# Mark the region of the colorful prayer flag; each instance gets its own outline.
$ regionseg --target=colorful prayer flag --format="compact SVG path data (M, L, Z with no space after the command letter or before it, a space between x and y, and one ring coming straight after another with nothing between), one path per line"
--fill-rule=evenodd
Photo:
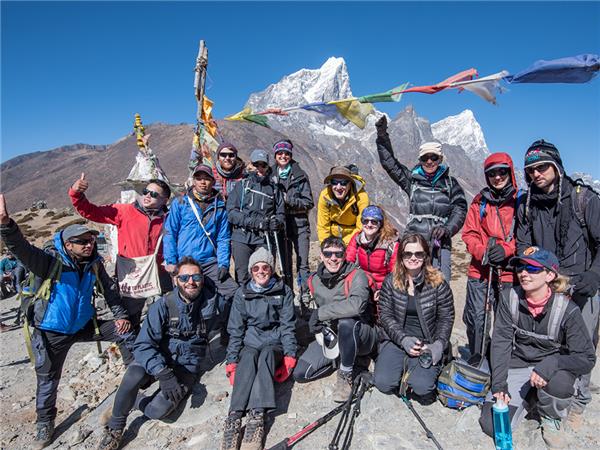
M496 104L496 93L501 93L504 91L500 84L500 80L509 74L506 70L501 72L477 79L452 83L450 87L459 89L460 90L467 90L477 95L487 101L493 104Z
M425 86L418 86L403 90L403 92L416 92L430 94L434 94L449 87L452 83L469 80L473 79L473 77L477 76L477 70L472 68L459 73L454 75L439 83L435 85Z
M399 102L402 95L402 91L407 88L408 83L405 83L397 87L382 93L364 96L358 97L357 100L362 103L392 102Z
M546 61L547 60L538 60L530 67L514 75L509 75L504 78L505 82L511 83L584 83L589 81L598 74L600 67L600 59L598 55L590 54L583 54L575 56Z
M361 103L354 99L351 100L347 99L345 100L341 100L330 102L328 103L335 105L338 111L342 116L350 121L363 130L366 124L366 119L368 115L374 112L374 108L372 104L368 103Z
M213 138L216 137L217 131L217 126L212 117L213 102L204 94L203 101L203 105L201 115L205 127L207 131Z

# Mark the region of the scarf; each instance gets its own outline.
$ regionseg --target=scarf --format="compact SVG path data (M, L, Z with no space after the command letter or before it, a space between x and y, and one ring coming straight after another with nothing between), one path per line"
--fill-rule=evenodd
M368 250L372 249L376 246L377 242L379 239L379 232L374 235L370 240L366 237L365 230L361 231L357 238L357 242L360 246L364 247Z
M285 180L288 178L291 172L291 164L288 164L284 169L278 168L278 175L280 179Z
M234 167L229 171L224 170L218 162L215 165L216 169L220 176L226 179L233 179L240 178L244 169L244 165L240 159L236 159Z
M529 311L535 319L539 314L541 314L548 301L552 294L551 290L548 286L546 295L542 299L538 300L534 300L526 297L527 306Z
M275 285L276 279L272 277L271 277L267 285L263 287L254 282L254 280L250 280L248 284L249 289L253 292L258 293L262 293L270 289Z
M559 201L570 188L570 183L559 184L561 189L555 189L549 193L544 192L538 188L532 183L530 186L530 197L528 201L533 202L534 207L529 207L530 223L534 223L537 219L540 213L540 209L548 209L557 219L557 225L554 230L554 234L557 243L556 254L560 262L565 254L564 244L567 240L568 229L572 220L572 215L571 201Z
M317 271L317 275L320 279L323 284L329 289L333 288L339 283L340 279L344 278L346 267L348 263L344 261L339 271L333 274L326 269L323 263L320 264Z

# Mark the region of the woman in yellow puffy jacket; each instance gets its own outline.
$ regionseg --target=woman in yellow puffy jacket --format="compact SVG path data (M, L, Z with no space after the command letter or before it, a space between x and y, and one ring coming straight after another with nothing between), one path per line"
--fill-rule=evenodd
M317 232L320 243L326 238L332 236L341 237L347 245L353 234L361 229L360 215L363 209L369 205L368 193L364 190L365 180L357 174L351 172L350 168L343 166L336 166L331 169L329 175L324 179L325 188L321 191L318 202Z

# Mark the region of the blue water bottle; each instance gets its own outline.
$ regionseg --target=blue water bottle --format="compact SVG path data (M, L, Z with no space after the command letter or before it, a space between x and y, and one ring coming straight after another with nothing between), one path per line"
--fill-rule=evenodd
M498 398L492 408L493 414L494 437L496 450L513 450L512 438L511 423L510 424L509 410L508 406Z

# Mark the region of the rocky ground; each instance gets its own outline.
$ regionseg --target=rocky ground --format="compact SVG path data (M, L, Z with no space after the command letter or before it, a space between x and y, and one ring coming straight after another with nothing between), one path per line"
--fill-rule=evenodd
M185 404L166 421L149 421L137 411L130 415L123 447L129 449L215 449L219 447L223 420L227 411L231 389L224 375L224 349L218 345L218 336L212 339L210 356L205 363L203 375ZM119 356L107 344L103 344L103 355L99 356L95 344L80 343L71 348L65 367L59 392L56 439L49 449L87 449L96 447L102 430L98 419L112 404L123 369ZM0 334L0 418L2 425L0 432L0 449L26 449L33 438L35 414L35 375L27 355L21 329ZM434 448L413 416L399 398L384 395L373 389L364 395L361 414L356 421L352 448L373 449L425 449ZM277 387L278 408L270 415L266 448L295 433L305 425L322 416L335 407L331 397L335 375L309 384L294 384L291 380ZM480 431L477 421L479 411L473 407L461 412L446 409L440 403L424 406L413 404L445 449L492 449L494 443ZM461 318L465 294L465 275L468 259L462 245L457 241L454 257L455 266L452 286L455 297L456 319L452 340L456 355L466 340ZM582 449L600 448L596 430L600 423L600 403L596 398L588 408L583 429L576 435L570 434L571 448ZM545 449L535 422L526 421L514 434L515 448ZM338 422L336 418L297 444L297 449L319 449L327 447ZM0 321L7 323L13 322L17 305L14 297L0 301ZM600 371L595 369L592 380L595 386L600 386ZM314 243L310 253L316 254L317 247ZM148 390L148 394L157 388L154 384ZM596 396L600 395L600 390L595 388Z

